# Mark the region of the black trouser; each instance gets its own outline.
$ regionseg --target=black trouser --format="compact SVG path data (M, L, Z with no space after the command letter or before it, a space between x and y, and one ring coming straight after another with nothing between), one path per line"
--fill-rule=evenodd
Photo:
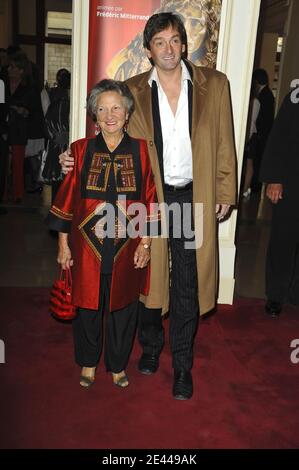
M8 166L9 154L9 150L7 142L0 135L0 202L2 202L4 195L5 191L7 174Z
M193 356L193 344L198 322L199 313L196 256L195 249L185 249L185 241L191 241L185 238L181 221L181 236L176 239L174 231L178 225L173 219L171 211L170 213L169 228L169 240L171 255L171 265L170 310L169 314L170 326L170 342L173 358L173 368L189 370L192 368ZM161 314L161 309L149 309L143 308L140 311L139 326L139 339L145 352L159 354L163 346L163 336ZM192 204L192 190L185 191L165 191L165 201L168 205L177 202L181 208L184 203Z
M282 217L280 208L275 206L273 209L273 213L271 227L271 233L267 252L266 265L266 292L267 298L281 303L289 301L299 304L299 258L298 254L299 234L299 220L291 216ZM293 209L297 210L295 205Z
M104 344L104 360L107 371L118 373L122 371L126 368L133 343L136 327L138 307L138 301L132 303L120 310L109 312L109 304L111 281L111 275L101 275L99 306L98 310L79 308L77 316L73 321L73 328L76 363L82 367L96 367L100 358L103 342ZM105 321L105 327L103 327Z
M26 158L29 164L30 174L31 184L32 188L30 189L35 189L41 186L42 186L42 184L39 180L39 175L41 163L41 155L39 154L37 155L31 156Z
M58 180L60 181L53 181L51 184L52 191L51 194L51 199L52 205L53 205L55 198L61 185L62 181Z
M141 345L145 354L154 354L159 356L164 344L164 330L162 324L162 309L156 309L146 308L143 303L139 302L139 313L138 334L138 338Z

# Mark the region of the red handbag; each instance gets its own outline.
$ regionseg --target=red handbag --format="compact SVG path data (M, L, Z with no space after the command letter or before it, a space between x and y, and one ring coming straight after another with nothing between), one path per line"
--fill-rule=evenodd
M60 275L60 279L54 281L50 296L50 310L54 317L61 320L72 320L76 315L76 307L72 305L71 301L72 281L71 270L67 269L65 270L61 269Z

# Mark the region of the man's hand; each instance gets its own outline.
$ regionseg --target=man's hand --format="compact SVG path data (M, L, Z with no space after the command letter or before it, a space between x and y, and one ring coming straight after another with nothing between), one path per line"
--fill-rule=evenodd
M74 167L74 159L71 155L71 150L69 147L65 152L59 155L59 162L62 168L62 171L65 175L66 174L72 171Z
M280 183L272 183L267 185L266 194L273 204L277 204L277 203L283 196L283 185Z
M146 237L143 237L136 250L134 254L134 265L135 269L142 268L146 267L150 259L150 239ZM146 246L147 248L144 247Z
M29 111L25 107L21 106L20 106L13 105L9 107L14 110L15 112L16 110L16 113L21 115L25 118L27 118L29 115Z
M219 222L220 221L227 215L227 214L229 210L230 206L229 204L216 204L216 216Z

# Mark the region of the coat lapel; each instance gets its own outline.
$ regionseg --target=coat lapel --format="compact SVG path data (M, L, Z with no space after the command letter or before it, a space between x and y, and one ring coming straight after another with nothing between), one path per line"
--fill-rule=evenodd
M198 137L197 132L197 128L203 111L205 107L207 93L206 82L206 78L203 71L199 67L195 67L190 61L184 61L188 69L192 79L193 84L192 113L192 141ZM154 132L152 110L151 89L148 82L152 69L150 71L144 74L138 85L135 95L136 105L141 108L142 112L137 114L142 117L143 123L143 128L146 129L148 135L154 140Z
M197 131L198 126L206 103L207 90L206 85L206 78L203 72L197 66L196 69L190 61L185 61L186 65L192 78L193 84L192 114L192 132L191 141L194 142L198 139L199 135Z
M136 107L140 108L143 111L140 113L138 113L138 117L142 119L142 128L146 130L146 135L151 137L154 141L154 134L152 114L151 89L148 82L150 76L151 70L149 72L144 74L138 85L134 96L136 104Z

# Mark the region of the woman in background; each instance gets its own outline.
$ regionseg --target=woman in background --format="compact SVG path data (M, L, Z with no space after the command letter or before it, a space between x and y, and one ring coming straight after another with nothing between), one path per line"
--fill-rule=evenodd
M8 143L10 146L12 162L12 185L13 201L18 203L22 201L24 193L24 166L25 148L28 140L29 124L29 118L32 107L31 101L32 97L32 79L30 63L25 54L20 51L10 57L8 68L8 91L7 95L8 113Z
M52 188L52 204L62 181L62 175L61 168L58 157L68 146L69 140L69 125L70 103L70 96L71 74L67 69L61 69L57 71L56 80L57 86L50 89L49 94L50 103L45 116L45 122L46 132L48 140L47 144L45 165L42 174L43 179L45 183L51 184Z

